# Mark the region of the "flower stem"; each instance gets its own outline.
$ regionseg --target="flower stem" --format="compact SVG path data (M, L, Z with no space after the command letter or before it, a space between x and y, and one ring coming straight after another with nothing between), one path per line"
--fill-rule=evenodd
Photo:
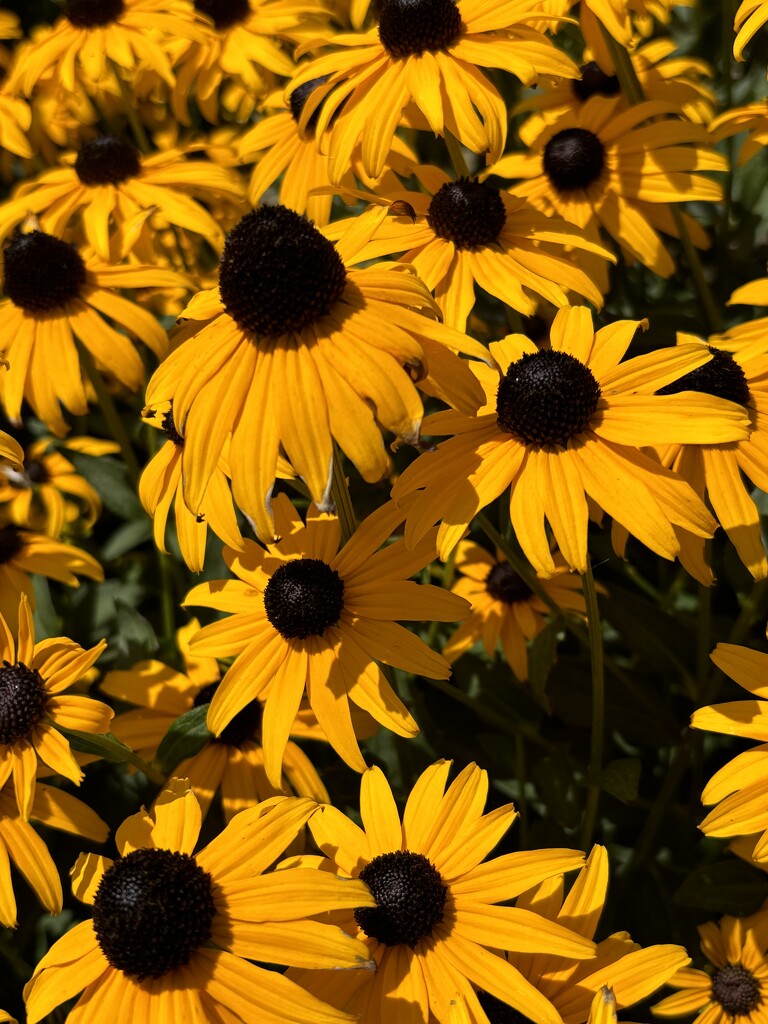
M581 847L586 853L590 848L596 823L600 792L600 787L595 783L602 769L605 708L605 695L602 635L597 595L591 565L588 560L587 570L581 577L587 615L591 666L592 688L592 716L589 771L590 781L581 832Z
M460 144L456 138L446 129L444 139L453 168L457 178L465 177L466 178L470 177L470 172L467 164Z
M121 417L87 348L78 341L76 343L81 365L85 372L96 393L97 399L108 428L114 440L119 444L129 477L134 488L138 487L138 482L141 471L128 434Z
M332 494L341 528L343 542L347 543L354 534L357 526L353 507L341 456L338 448L334 443L332 475Z
M689 268L711 332L717 333L723 328L719 312L703 270L700 259L690 236L681 211L676 203L671 203L669 206ZM646 97L628 52L601 25L605 40L625 97L633 106L645 101Z
M129 90L127 85L120 72L118 65L112 59L108 59L119 88L125 113L138 147L145 156L152 152L152 148L145 130L134 105L134 99Z

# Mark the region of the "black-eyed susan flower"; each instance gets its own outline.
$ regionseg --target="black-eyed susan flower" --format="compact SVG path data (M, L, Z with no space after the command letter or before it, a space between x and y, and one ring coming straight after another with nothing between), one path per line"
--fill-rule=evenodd
M94 257L83 257L75 246L40 230L19 234L3 251L5 300L0 301L0 350L11 365L0 381L0 397L10 420L20 422L22 401L25 397L37 416L58 436L69 430L61 411L61 405L74 415L84 415L89 409L77 344L88 350L98 369L134 392L144 381L144 364L130 337L111 326L109 320L146 344L160 361L167 353L167 333L151 313L120 295L117 289L128 288L185 286L187 280L172 271L150 266L109 266Z
M310 509L305 525L284 494L274 501L275 525L281 539L265 549L247 540L242 555L225 547L224 558L237 579L205 582L188 593L184 605L204 606L229 613L229 617L203 628L191 644L193 655L236 657L213 696L207 726L218 736L247 704L260 697L266 698L261 728L266 776L274 786L279 783L284 748L305 692L323 733L339 755L358 772L366 770L350 712L350 701L399 736L413 737L419 728L385 677L378 662L431 678L448 678L449 663L395 620L454 621L469 612L466 601L437 587L407 581L434 557L434 533L429 535L411 552L399 541L377 550L404 518L404 511L387 503L362 522L350 540L339 549L341 537L339 519Z
M214 125L220 120L220 89L230 79L234 77L250 100L249 106L238 108L239 120L247 121L277 76L290 77L294 70L289 44L314 24L318 31L329 18L324 5L313 0L193 0L196 10L213 20L212 32L206 40L190 42L178 57L175 68L176 80L171 97L173 114L183 124L190 124L189 101L192 96L206 119Z
M743 61L745 48L755 35L768 21L768 2L764 0L742 0L734 18L734 30L736 34L733 47L733 53L736 60Z
M477 641L481 641L488 657L493 657L500 642L504 657L517 678L524 682L528 677L527 643L535 638L545 626L548 608L499 552L494 556L484 548L470 541L459 541L454 566L461 576L450 590L470 602L472 609L470 616L454 632L443 647L443 655L452 664ZM585 608L580 579L562 565L561 571L541 584L560 608L584 614Z
M188 567L195 573L203 569L208 528L233 549L241 550L243 543L224 466L224 456L213 472L206 490L203 510L198 514L192 513L184 503L182 495L182 454L185 443L174 422L172 405L168 404L165 409L153 410L149 421L164 432L166 440L144 470L139 481L139 496L146 511L152 517L155 543L161 551L166 551L165 540L166 527L171 505L174 504L176 532L182 556ZM284 460L280 460L285 468L278 466L278 474L284 478L292 475Z
M199 293L181 316L206 323L163 362L149 383L145 400L150 407L172 399L175 421L185 440L182 458L185 502L196 515L204 508L204 494L228 436L232 434L229 455L234 501L253 519L258 536L269 541L276 535L268 504L281 447L296 473L304 479L314 502L327 507L334 438L369 483L382 478L389 468L381 427L406 440L417 441L423 405L409 373L427 389L471 409L482 398L466 365L454 355L457 350L488 358L483 346L435 321L435 301L409 266L391 265L351 269L361 245L354 226L334 245L307 220L283 206L263 206L248 215L229 233L221 262L218 288Z
M58 538L64 530L78 529L88 532L101 513L101 500L97 492L75 469L73 465L58 448L52 448L53 438L42 437L27 447L24 469L0 466L0 503L3 507L3 515L16 526L41 532L52 538ZM65 448L96 457L120 450L116 443L82 436L62 443Z
M103 640L87 651L67 638L59 637L35 643L32 612L25 594L19 600L17 640L15 641L6 621L0 617L0 781L2 785L12 777L21 817L29 818L34 800L38 760L77 785L82 781L83 774L72 754L69 744L57 727L93 733L107 733L113 712L105 703L86 696L65 694L66 690L79 680L96 661L107 645Z
M280 787L273 786L266 777L261 736L263 702L256 700L246 705L217 738L213 737L192 757L181 762L176 769L177 775L189 779L205 817L216 794L220 792L225 821L229 821L236 813L283 791L323 802L330 799L316 770L307 756L294 740L300 738L326 741L309 707L300 707L285 749ZM138 707L117 716L112 724L111 732L148 761L152 760L161 741L177 718L194 707L209 703L220 679L220 673L215 659L194 657L189 650L189 638L200 630L198 619L193 619L177 633L177 643L183 658L185 672L180 672L156 660L142 661L129 669L108 672L99 686L103 693Z
M751 694L750 699L708 706L694 711L690 727L758 741L759 745L739 754L720 769L705 786L701 799L705 806L716 805L699 825L705 835L717 837L734 837L762 833L752 852L753 859L762 863L768 862L768 755L768 688L765 681L768 668L768 654L732 644L719 643L710 657L717 667Z
M550 348L540 349L524 335L511 335L489 346L500 370L473 363L473 370L485 391L485 402L472 417L459 412L436 413L426 421L426 431L458 435L418 458L398 479L392 493L396 502L418 490L407 516L405 540L414 545L439 519L438 551L444 559L461 538L474 515L510 487L510 516L522 549L539 576L550 577L558 572L544 525L548 521L567 566L584 573L587 565L588 497L651 549L666 558L674 558L680 548L673 527L683 525L698 536L711 536L716 524L690 486L638 449L653 443L656 433L702 442L742 440L747 436L747 416L743 407L703 393L661 397L653 392L712 358L702 346L681 347L620 362L641 322L619 321L595 332L590 311L583 307L567 307L557 312L550 331Z
M362 260L403 253L402 261L411 264L433 293L448 325L464 331L474 305L476 285L526 316L535 313L540 297L559 307L569 304L569 290L602 307L602 295L589 276L565 255L566 248L584 250L612 260L611 254L561 218L546 216L526 201L468 177L454 180L438 167L418 166L412 169L425 191L380 190L393 213L407 208L407 212L385 218L376 228L368 245L359 253ZM340 221L324 232L332 237L343 231L347 222Z
M742 166L759 153L763 153L768 142L768 101L763 98L748 104L732 108L723 112L714 119L709 126L713 141L717 142L746 131L747 137L740 148L737 163Z
M724 351L713 338L709 343L690 335L680 334L677 341L688 346L698 344L712 356L710 361L660 389L661 395L677 395L687 391L699 392L726 399L743 407L749 416L749 432L747 438L716 444L676 444L657 448L662 464L671 468L690 483L702 499L707 496L718 519L745 565L756 580L768 577L768 562L761 535L760 514L745 483L745 478L764 490L768 489L768 354L757 352ZM711 583L711 575L704 561L703 545L695 538L682 539L681 562L703 583Z
M21 471L23 465L24 452L16 440L4 431L0 431L0 466L6 465L13 470Z
M641 37L650 35L653 30L654 19L666 24L669 20L671 7L688 4L691 0L584 0L581 12L581 27L590 42L597 33L591 23L595 18L624 48L633 49Z
M72 871L74 895L94 909L92 919L81 922L55 943L39 963L25 991L28 1023L35 1024L64 1000L80 995L73 1013L92 1014L122 1024L209 1020L242 1021L246 1024L352 1024L352 1017L328 1006L279 973L259 967L244 958L308 968L349 968L369 966L366 946L332 926L305 920L312 914L374 903L364 883L309 869L288 869L264 874L300 831L317 806L310 800L287 798L258 805L241 813L202 850L195 854L201 822L200 808L186 780L173 779L149 815L144 809L123 822L115 837L119 856L115 860L91 854L81 855Z
M347 975L293 971L289 974L320 997L365 1019L372 1017L384 1024L426 1022L430 1009L438 1021L447 1023L450 998L476 984L536 1024L561 1022L551 1003L498 951L539 952L568 964L595 957L592 940L531 910L502 905L543 879L579 868L584 862L580 851L556 849L511 853L485 860L518 816L510 803L483 815L488 789L487 773L470 763L445 790L451 762L439 761L417 778L401 818L387 780L378 768L369 769L362 777L360 803L362 828L332 806L323 806L308 823L316 843L326 858L318 867L363 880L375 898L375 907L361 907L333 919L366 943L377 966L376 973Z
M168 51L170 42L179 38L204 40L210 31L188 0L65 0L63 13L46 32L37 39L35 45L21 49L8 84L29 96L40 79L53 68L60 87L71 93L84 86L92 86L110 72L110 62L131 73L142 63L148 65L170 86L174 80Z
M29 821L25 820L19 812L12 783L8 782L0 790L0 845L4 850L4 859L7 866L9 858L27 881L46 910L52 914L60 913L62 906L62 889L58 871L46 843ZM30 819L51 828L99 843L106 841L109 827L82 801L55 787L38 781L30 812ZM0 885L0 924L8 928L17 927L17 910L11 876L6 867Z
M507 113L503 99L481 69L501 68L529 85L540 75L578 76L575 64L531 24L541 15L535 0L498 4L492 8L479 0L384 0L377 25L364 33L328 33L320 39L333 49L314 58L293 78L290 90L327 75L329 81L315 90L301 117L304 124L322 102L316 129L321 137L343 105L331 131L329 172L332 182L340 182L359 139L362 143L362 164L367 174L375 178L381 174L394 134L409 103L419 109L427 127L440 137L447 131L476 153L490 152L493 162L502 154L506 137Z
M667 984L679 990L652 1007L655 1016L661 1018L695 1017L695 1024L762 1024L768 1004L768 910L764 907L755 914L742 918L726 915L718 922L707 922L698 927L702 951L710 962L706 970L682 968Z
M206 206L215 209L222 199L231 204L241 204L244 194L241 182L234 172L211 161L190 160L182 147L144 157L129 142L117 135L104 135L83 143L77 151L62 155L59 166L21 184L11 200L0 206L0 240L31 213L38 215L40 229L61 238L66 229L77 225L77 236L87 242L101 260L111 262L116 258L114 235L121 230L126 234L126 226L139 223L141 228L131 231L130 249L139 259L154 263L157 246L152 237L162 223L201 235L219 252L225 236L217 219Z
M97 560L86 551L43 534L23 529L0 519L0 614L13 632L18 626L19 596L23 593L34 609L34 591L30 574L37 574L73 587L80 586L79 575L101 582L104 578L103 569Z
M698 172L727 170L727 161L710 145L705 127L667 115L676 110L667 102L646 102L623 110L623 98L594 95L581 107L573 107L541 132L527 153L507 154L485 172L516 180L510 191L529 200L545 212L555 212L567 221L594 230L601 225L629 254L662 276L669 277L675 266L658 232L677 233L668 204L694 201L718 202L722 196L720 184ZM707 235L691 218L685 220L695 244L706 247Z
M766 349L765 341L768 330L768 317L761 317L734 326L711 339L713 343L735 354L741 359L765 353ZM768 306L768 277L749 282L736 289L729 298L727 305L738 305L743 304L759 306Z
M564 1024L587 1024L595 998L606 985L611 988L616 1009L623 1010L647 999L690 961L688 953L680 945L662 944L642 948L626 931L618 931L597 942L596 955L592 960L564 960L548 953L510 952L507 958L555 1008ZM608 855L605 847L594 846L587 862L566 895L562 874L543 880L518 897L516 907L537 912L547 919L573 931L587 939L594 939L605 904L609 879ZM479 995L480 1006L485 1006L485 995Z

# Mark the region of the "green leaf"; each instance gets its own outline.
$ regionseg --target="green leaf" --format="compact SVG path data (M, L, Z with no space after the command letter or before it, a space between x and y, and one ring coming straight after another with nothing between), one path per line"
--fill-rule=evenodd
M726 913L742 916L756 912L768 896L768 878L745 862L733 859L702 866L694 870L675 893L673 899L676 904L717 913Z
M180 762L197 754L212 736L206 725L206 721L209 703L191 709L180 717L172 724L159 746L154 761L165 775L169 775Z
M639 758L630 757L613 760L596 776L584 778L584 785L594 785L625 803L630 803L637 798L641 767L641 762Z
M132 486L129 481L126 467L122 462L108 456L92 456L77 452L68 451L67 456L72 462L77 470L98 492L105 508L124 520L145 519L146 515Z
M78 731L57 726L58 731L68 740L72 748L82 753L96 756L117 763L129 763L143 772L153 781L162 783L166 780L137 754L111 733L103 734L95 734Z
M140 546L152 536L152 521L148 518L140 518L126 523L116 529L102 547L101 556L103 561L113 561L124 554Z

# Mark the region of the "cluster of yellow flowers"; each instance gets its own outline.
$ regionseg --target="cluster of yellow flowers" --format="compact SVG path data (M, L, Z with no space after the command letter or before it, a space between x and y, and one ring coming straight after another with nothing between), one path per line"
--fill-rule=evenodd
M606 526L616 560L651 554L678 564L705 590L714 583L711 539L719 526L758 588L768 579L759 503L768 486L768 318L725 328L701 263L732 167L720 143L746 131L740 164L764 152L768 130L766 101L721 107L708 63L679 53L667 30L675 0L132 0L66 0L52 23L32 25L0 10L0 172L9 196L0 206L3 277L0 326L0 636L0 925L17 927L11 860L52 915L62 910L60 869L30 819L103 845L110 826L65 788L103 757L128 763L155 786L154 799L115 828L115 856L83 852L71 871L74 896L93 909L45 951L23 992L29 1024L66 1005L71 1024L344 1024L607 1024L669 982L679 990L653 1007L660 1017L701 1012L701 1024L768 1022L768 910L700 928L711 971L694 970L681 944L636 944L624 930L595 942L610 875L606 848L593 842L601 790L603 708L601 629L590 545ZM530 643L550 624L568 625L592 655L593 732L579 849L510 850L506 836L518 813L509 802L486 812L489 775L472 762L449 783L448 759L400 781L408 795L402 814L382 769L369 766L381 735L418 736L418 704L402 677L448 681L454 663L479 642L490 660L499 646L513 679L528 680ZM154 539L166 658L96 664L108 641L85 648L34 621L43 576L71 586L105 579L102 563L87 549L110 494L87 479L88 462L113 466L148 513L121 553ZM729 839L739 857L768 871L768 655L727 642L711 656L753 699L717 705L704 687L690 726L760 741L719 770L703 791L705 835ZM658 281L684 276L700 299L701 332L678 331L674 345L653 341L654 318L614 300L617 268ZM359 815L338 810L304 740L326 743L321 760L360 773ZM768 2L743 0L727 44L739 62L768 21ZM733 290L732 305L768 306L768 277ZM180 626L182 607L214 612ZM439 623L459 623L437 652ZM358 519L350 490L368 495ZM181 565L204 578L190 589ZM401 622L429 622L421 636Z

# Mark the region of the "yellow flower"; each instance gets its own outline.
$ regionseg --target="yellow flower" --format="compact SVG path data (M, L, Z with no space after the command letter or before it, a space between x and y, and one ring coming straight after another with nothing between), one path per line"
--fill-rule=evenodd
M15 631L18 625L19 595L24 594L34 609L34 590L29 573L38 574L73 587L79 586L78 574L101 582L104 578L103 569L97 560L84 550L64 543L40 533L21 529L0 519L0 615L4 618L10 629Z
M285 745L305 692L322 730L338 754L356 771L365 771L350 712L350 700L395 734L409 738L417 734L419 728L385 677L377 661L430 678L448 678L449 663L396 621L402 619L453 621L468 613L466 601L434 586L407 581L434 557L434 532L411 552L399 541L377 550L404 518L405 512L388 503L369 516L340 550L341 530L338 519L310 508L305 526L285 494L274 500L275 526L282 539L264 549L248 540L242 555L225 547L224 558L237 579L202 583L188 594L183 605L200 605L230 613L228 618L204 627L190 645L194 655L236 658L212 698L207 727L217 736L250 701L266 696L262 727L265 771L272 785L278 786Z
M646 36L652 34L654 19L666 24L669 20L671 8L675 6L690 6L693 0L585 0L583 5L586 10L581 12L582 29L590 41L595 32L588 22L585 27L585 13L596 19L624 48L635 48L639 35Z
M181 762L175 770L178 775L189 779L203 815L207 814L216 793L220 790L225 821L229 821L236 813L270 797L286 792L324 802L330 799L318 773L305 753L292 739L326 740L309 707L301 707L291 729L283 760L283 775L277 788L266 778L261 737L263 702L256 700L246 705L216 739L212 737L196 755ZM140 707L117 716L112 725L111 732L147 760L152 760L162 739L178 717L194 707L209 703L221 678L215 659L193 657L189 649L189 638L201 629L195 618L177 632L177 642L184 662L185 674L155 660L139 662L130 669L106 673L99 689L107 695ZM365 734L361 722L357 734Z
M484 172L518 180L510 191L526 198L545 212L556 212L565 220L596 232L601 225L626 251L655 272L668 278L675 266L658 232L677 233L668 204L695 201L719 202L723 194L720 185L697 172L727 170L727 161L712 148L704 126L666 116L670 108L666 102L645 102L624 110L621 96L608 99L597 94L578 108L572 107L540 134L527 153L508 154ZM706 233L690 228L696 222L691 218L685 220L697 245L707 247Z
M228 235L220 267L219 288L199 293L181 316L206 322L162 363L149 383L145 400L150 407L172 399L176 424L185 441L182 459L185 502L193 513L203 510L205 491L230 433L229 459L235 503L254 520L257 535L267 541L276 536L268 501L276 476L278 453L282 449L316 504L327 508L334 438L369 483L385 476L389 466L381 429L416 442L424 407L409 373L428 391L473 409L481 397L475 381L456 350L487 358L487 351L478 343L434 321L436 307L424 284L405 265L380 265L359 270L349 268L361 246L355 224L334 246L306 219L282 206L263 206L246 216Z
M143 157L130 143L115 135L104 135L83 143L77 151L61 155L61 165L21 184L12 198L0 206L0 240L31 213L38 215L41 229L60 238L78 216L83 220L76 237L86 241L102 261L113 262L131 251L148 264L157 262L157 245L154 236L163 224L201 235L219 252L225 239L217 218L198 200L215 209L224 200L241 208L244 190L237 174L208 160L191 160L183 147Z
M710 657L717 667L752 695L751 699L708 706L694 711L690 727L759 741L759 745L737 755L710 779L702 794L702 804L715 805L699 826L706 835L720 838L750 835L758 832L762 833L752 852L753 859L762 863L768 862L768 802L766 798L768 773L768 710L766 676L768 669L768 654L728 643L719 643Z
M407 516L405 542L412 546L441 518L437 549L443 560L461 538L474 515L510 487L510 516L519 543L538 575L549 578L558 572L544 525L547 519L566 564L583 574L587 565L588 497L651 549L666 558L674 558L680 549L673 526L683 526L698 536L711 536L716 524L688 484L639 450L642 446L674 440L713 443L746 438L748 417L742 407L705 394L656 396L655 391L712 358L701 346L680 347L620 362L641 323L621 320L595 332L589 309L569 306L558 311L551 328L551 348L539 349L524 335L511 335L489 347L501 370L471 364L485 392L485 403L473 417L460 412L436 413L425 422L426 432L457 434L411 464L394 484L395 501L419 490Z
M51 447L53 438L43 437L32 443L26 451L26 466L22 469L0 466L0 503L7 503L2 513L15 525L41 532L54 539L58 538L65 529L71 529L82 520L81 529L88 532L101 514L101 501L97 492L75 469L71 462L58 450ZM88 437L77 437L61 443L65 448L93 456L112 454L120 449L116 443Z
M128 818L116 832L117 860L83 853L72 870L74 895L93 907L93 919L81 922L57 941L39 963L25 991L28 1024L36 1024L62 1002L82 993L73 1012L118 1024L167 1024L172 1021L236 1020L249 1024L353 1024L351 1017L324 1004L279 973L251 964L248 959L303 967L348 968L369 966L366 946L333 927L304 919L315 913L374 903L363 883L307 869L288 869L264 874L296 836L317 806L310 800L286 798L265 802L240 813L206 848L194 854L201 825L200 808L186 780L174 779L158 799L151 815L143 810Z
M701 949L713 966L706 971L685 967L667 982L679 990L652 1007L654 1015L664 1018L689 1017L696 1012L695 1024L759 1024L763 1021L768 1000L768 910L764 908L757 913L741 919L725 915L719 923L707 922L698 928L701 939Z
M736 60L741 61L745 59L743 53L746 46L760 29L768 22L768 2L764 0L742 0L734 19L734 30L737 34L734 42L733 53Z
M0 618L0 766L0 786L12 777L21 817L29 818L34 800L38 760L77 785L84 775L72 754L68 741L56 727L94 733L106 733L114 713L105 703L84 696L63 694L66 690L79 680L96 661L106 646L104 639L87 651L63 636L35 643L32 611L23 593L19 605L18 639L16 643L5 619Z
M731 327L720 335L716 335L711 339L713 343L743 358L748 358L766 353L766 336L768 332L768 317L762 317ZM768 306L768 277L749 282L738 288L733 292L727 304L732 305L744 304L759 306Z
M395 131L409 103L417 108L427 127L440 137L449 132L475 153L490 151L492 161L499 160L506 140L507 112L503 99L480 68L500 68L530 85L541 75L578 76L575 64L532 25L540 14L536 0L504 0L491 6L479 0L384 0L377 26L364 33L327 33L323 41L335 49L312 60L296 75L289 88L293 91L312 80L328 75L328 83L317 88L304 108L300 126L307 122L322 102L316 129L321 138L343 105L331 131L329 172L332 182L340 182L358 142L362 138L362 163L367 174L375 178L382 173Z
M0 790L0 854L5 866L0 873L0 924L7 928L15 928L17 923L17 910L10 870L9 858L23 875L47 911L52 914L60 914L62 907L62 888L57 868L45 842L33 827L19 812L12 784L8 782ZM68 793L43 783L37 783L29 817L49 828L61 830L98 843L106 842L109 827L85 804Z
M725 111L712 121L709 127L714 143L746 131L748 135L741 148L738 159L738 165L743 165L756 155L764 152L768 141L768 102L764 98L751 103ZM768 14L768 3L765 7Z
M562 1024L559 1015L547 998L498 951L511 950L545 955L561 962L591 961L596 950L592 940L531 910L505 904L541 880L581 867L584 855L578 851L553 849L511 853L485 860L518 816L510 803L482 815L488 791L487 773L470 763L445 791L451 762L439 761L423 772L410 792L401 821L390 787L379 768L370 769L362 776L360 802L361 828L334 807L324 806L308 823L313 836L325 859L297 857L292 863L315 863L324 872L339 872L365 882L375 898L375 905L333 916L335 921L367 943L378 970L345 975L292 970L289 974L315 994L365 1019L372 1018L386 1024L426 1022L430 1007L438 1021L448 1021L449 1003L455 993L470 994L472 982L537 1024Z
M472 607L471 615L452 635L443 648L443 656L452 664L477 641L481 640L489 658L493 658L500 641L505 658L518 680L525 681L528 677L527 642L533 640L544 628L549 608L532 591L500 553L494 557L482 547L470 541L459 541L454 567L463 575L451 588L452 592L468 600ZM560 572L541 584L560 608L584 614L585 608L579 579L562 566Z
M46 33L41 35L33 47L21 49L8 86L30 96L38 81L52 68L61 87L71 94L84 85L95 83L109 73L109 61L128 71L134 71L139 63L146 63L170 86L174 78L167 50L170 42L178 38L205 40L209 31L188 0L65 0L63 14Z
M166 333L152 314L118 294L116 289L155 286L185 286L186 280L172 271L150 266L110 266L93 257L83 258L76 247L43 231L35 230L19 235L3 250L5 299L0 302L0 350L11 365L0 381L0 396L9 419L20 422L23 397L51 431L60 436L69 430L61 411L61 404L75 415L84 415L88 410L78 344L89 352L99 371L107 374L135 392L144 381L144 363L129 338L106 323L105 316L148 345L159 360L165 356L168 343Z

